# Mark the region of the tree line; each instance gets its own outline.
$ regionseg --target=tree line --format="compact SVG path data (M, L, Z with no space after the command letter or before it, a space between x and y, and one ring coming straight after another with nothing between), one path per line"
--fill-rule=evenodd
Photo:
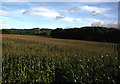
M34 28L32 29L2 29L2 34L13 34L26 35L38 35L49 36L50 35L52 30L50 29L44 29Z
M37 35L48 36L52 36L50 37L55 38L70 39L84 40L91 41L106 42L120 43L120 29L113 28L97 27L84 27L80 28L68 28L70 29L57 28L53 30L51 29L43 29L45 28L41 29L37 28L29 29L2 29L2 34L13 34L28 35Z
M58 28L54 30L52 30L51 35L51 37L55 38L70 39L84 40L91 41L106 42L120 43L120 29L112 28L98 27L83 27L81 28L76 28L66 29Z

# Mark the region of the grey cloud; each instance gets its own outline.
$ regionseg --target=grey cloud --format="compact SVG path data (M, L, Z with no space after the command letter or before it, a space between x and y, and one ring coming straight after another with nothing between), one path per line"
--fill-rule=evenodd
M29 13L33 10L31 9L29 9L27 10L26 10L22 13L25 14Z
M74 14L80 11L80 7L72 7L64 10L65 13Z
M92 16L96 16L101 14L99 13L95 13L97 14L92 14Z
M104 25L104 21L98 21L100 22L95 22L90 25L92 26L100 26Z
M96 16L101 14L96 12L97 11L92 11L91 14L91 16Z
M57 20L65 18L65 16L63 15L59 15L58 17L57 15L55 19Z
M118 28L118 24L110 23L105 25L105 26L109 28L111 27L112 28Z
M23 14L27 14L33 11L31 10L33 9L28 9L24 11L23 10ZM38 5L35 6L37 7L45 7L46 5L44 2Z

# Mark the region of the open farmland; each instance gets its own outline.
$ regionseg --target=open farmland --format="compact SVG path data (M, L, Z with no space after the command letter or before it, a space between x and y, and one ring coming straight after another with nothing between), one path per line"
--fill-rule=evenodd
M77 82L81 84L92 84L95 82L101 84L106 82L110 84L111 83L117 84L120 82L119 78L120 70L120 64L119 60L120 60L119 56L120 52L120 47L118 44L110 43L97 42L85 41L78 40L58 39L50 38L37 36L27 35L15 35L3 34L2 37L2 82L5 83L15 83L20 82L18 83L28 82L33 83L37 82L42 83L58 83L69 82L69 83L73 82Z

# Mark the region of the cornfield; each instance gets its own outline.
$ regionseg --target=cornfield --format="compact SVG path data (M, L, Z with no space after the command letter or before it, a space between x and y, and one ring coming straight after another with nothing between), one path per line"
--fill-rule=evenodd
M59 39L49 38L37 36L27 35L11 35L3 34L2 43L2 83L11 83L15 84L18 83L22 84L23 83L31 83L29 84L38 83L44 83L48 84L55 83L55 84L62 83L76 83L74 82L81 84L91 84L96 83L101 84L105 83L109 84L113 83L114 84L119 84L120 82L119 78L120 72L120 46L119 44L109 43L97 42L83 41L77 40Z

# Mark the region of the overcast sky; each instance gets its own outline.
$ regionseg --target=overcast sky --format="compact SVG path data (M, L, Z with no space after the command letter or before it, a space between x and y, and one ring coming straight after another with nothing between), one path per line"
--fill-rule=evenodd
M25 29L38 27L41 28L51 28L53 29L59 27L65 28L68 27L75 27L92 26L101 26L112 27L116 27L117 29L118 22L117 24L118 18L118 3L116 2L88 2L90 3L84 2L46 2L2 2L1 8L0 11L0 24L2 27L3 28L10 28Z

